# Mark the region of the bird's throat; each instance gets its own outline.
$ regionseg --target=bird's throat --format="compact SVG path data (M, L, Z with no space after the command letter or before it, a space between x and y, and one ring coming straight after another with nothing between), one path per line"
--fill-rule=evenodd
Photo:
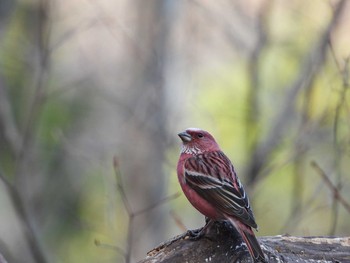
M183 145L182 144L181 153L182 153L194 155L201 154L204 152L199 148L195 146Z

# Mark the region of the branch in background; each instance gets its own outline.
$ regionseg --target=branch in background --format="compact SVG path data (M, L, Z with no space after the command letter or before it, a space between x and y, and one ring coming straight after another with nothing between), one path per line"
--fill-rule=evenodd
M125 251L121 248L117 246L114 246L110 244L102 243L100 240L96 239L95 238L94 243L97 247L103 248L110 249L114 250L120 254L124 257L126 256L125 253Z
M97 19L93 19L93 20L78 24L79 25L74 25L74 28L68 30L61 35L55 43L51 44L51 46L49 52L51 54L58 49L69 40L73 38L78 36L79 34L91 29L92 27L96 25L97 21Z
M170 214L171 216L180 230L184 232L188 230L187 228L178 215L172 210L171 209Z
M140 43L132 36L132 32L125 26L123 25L117 17L108 15L102 7L97 1L89 0L88 3L93 6L94 10L99 13L96 17L96 21L99 21L116 41L120 41L120 35L124 36L124 40L129 44L125 46L136 56L140 63L145 63L145 46ZM110 24L117 22L119 31L115 32L112 28Z
M348 85L348 58L344 60L344 65L342 68L341 64L336 57L331 40L329 40L329 44L330 52L343 83L342 90L338 92L340 97L336 109L333 127L333 136L335 152L334 160L336 169L337 179L336 185L341 185L341 172L339 169L342 157L343 157L342 150L343 150L342 143L338 141L338 126L340 117L340 113L345 104L346 93ZM302 214L306 212L301 210L302 199L303 179L302 174L300 170L300 166L303 166L304 158L303 154L306 149L303 151L298 151L306 146L304 142L299 140L299 135L295 142L295 152L300 152L295 157L293 189L293 193L291 215L287 220L283 228L284 231L291 226L297 225L296 221L300 221ZM303 136L302 132L306 130L310 115L309 111L312 100L311 96L313 87L310 87L303 98L302 119L299 128L299 134ZM338 221L339 211L338 207L340 203L335 199L333 199L332 210L332 221L329 233L329 235L334 235ZM304 207L308 207L314 197L313 195L308 201L304 202Z
M342 109L344 109L346 102L347 91L349 87L349 56L344 60L344 64L343 69L341 66L336 56L331 39L329 42L329 47L331 52L331 56L335 62L338 72L342 79L342 88L339 95L339 101L336 107L333 125L333 145L335 150L334 161L334 167L336 167L336 173L337 185L341 185L342 177L342 173L340 168L344 154L343 153L343 143L339 140L338 135L341 113ZM330 232L330 235L333 235L335 233L336 227L338 220L339 215L338 202L334 199L332 204L333 212L333 221Z
M259 123L260 115L259 94L261 86L260 83L260 61L262 53L265 47L268 42L268 30L267 26L268 26L267 20L271 12L271 8L273 1L265 1L260 8L257 21L255 23L257 39L254 47L250 55L248 62L249 83L247 99L246 122L245 126L246 132L246 139L247 143L248 155L251 156L256 150L258 145L259 137Z
M95 245L101 247L111 248L115 250L125 257L125 263L131 263L131 257L133 238L132 233L133 235L133 223L135 218L140 215L147 213L163 204L180 196L180 194L176 193L161 199L157 202L148 206L146 208L134 211L133 210L128 199L124 186L123 186L121 173L119 167L119 163L117 157L113 157L113 166L115 174L118 192L120 193L122 199L123 205L128 215L127 237L126 244L126 248L124 251L122 248L102 243L98 240L95 240Z
M51 57L49 43L51 27L50 13L51 9L50 4L53 4L48 0L40 0L38 4L38 27L37 38L39 62L38 72L34 84L34 94L25 118L23 136L22 142L18 154L16 162L16 177L20 177L22 173L22 166L31 153L28 149L30 149L34 141L35 127L39 117L41 109L45 102L46 94L45 85L50 69L50 63Z
M168 202L169 201L177 198L181 195L178 191L177 193L170 195L161 199L157 202L153 204L152 204L146 208L136 211L132 214L135 216L141 215L142 214L148 212L153 209L156 208L161 205Z
M0 173L0 179L3 183L5 185L6 189L9 189L13 187L12 185L7 178L2 172L1 170Z
M3 128L5 140L6 140L10 147L9 147L14 157L18 155L19 150L22 143L22 138L18 129L11 107L11 103L6 90L4 80L0 74L0 127Z
M39 241L38 234L35 230L34 224L32 221L31 211L27 205L28 200L24 190L21 186L25 184L24 179L25 176L31 176L29 166L33 165L29 160L32 156L33 152L32 146L33 146L36 125L41 110L44 103L45 83L50 64L49 43L49 32L51 27L49 19L50 17L50 6L51 2L47 0L40 0L36 8L37 20L37 42L39 58L39 65L37 77L34 82L34 87L28 87L35 89L33 97L31 97L31 102L25 118L24 131L22 135L16 126L15 120L13 116L10 101L5 90L4 85L0 85L0 118L4 127L6 138L9 144L15 160L15 171L13 177L13 183L10 183L2 173L0 177L4 183L10 199L13 205L14 209L23 229L25 239L35 262L40 263L46 263L47 261L45 253Z
M15 257L18 255L13 255L10 251L10 250L5 240L0 238L0 263L14 262L18 262L18 258Z
M21 195L18 191L18 189L7 180L5 175L0 171L0 178L3 182L9 195L11 201L18 218L19 219L24 230L24 235L27 243L34 258L35 262L40 263L45 263L47 262L43 251L36 236L35 232L30 222L30 218L29 217Z
M290 203L290 215L287 220L287 222L289 222L293 221L293 217L297 217L301 212L302 214L302 203L304 191L304 182L302 170L304 162L304 157L306 157L302 154L295 155L295 159L293 167L292 190L292 197ZM294 144L295 150L293 151L298 152L298 148L303 147L302 142L298 139L297 138L295 145ZM300 131L305 127L302 123L299 128L299 132Z
M350 84L349 83L349 68L350 56L347 57L344 61L344 65L343 69L340 68L340 64L336 58L334 50L330 41L330 47L332 56L334 59L338 69L338 71L342 78L342 89L340 93L340 97L339 102L337 105L334 119L333 128L333 139L335 147L337 151L337 154L341 149L341 148L338 142L338 130L340 115L342 109L346 104L346 100L347 92L349 88Z
M123 186L121 174L119 168L119 163L117 157L114 157L113 160L113 166L116 178L117 186L117 188L121 196L124 207L129 215L133 214L132 209L129 202L125 191Z
M328 177L327 175L314 160L313 162L312 160L311 165L322 178L324 181L326 185L332 192L334 199L335 199L341 204L342 204L345 209L350 213L350 203L346 201L346 200L341 194L338 188L335 186L334 185Z
M0 254L0 263L7 263L6 259L5 259L1 253Z
M218 17L222 18L220 20L223 24L224 30L226 31L226 35L230 40L231 44L233 44L237 50L244 52L248 51L247 50L247 46L245 42L244 42L242 38L238 37L237 31L231 24L233 15L228 18L221 12L216 12L216 13L211 9L204 5L202 1L198 0L192 0L187 2L190 4L198 8L205 15L205 19L208 21L218 21L217 17ZM236 16L242 14L239 12L235 12ZM236 11L236 9L232 10Z
M253 185L254 181L258 178L263 165L266 163L272 152L281 141L283 135L288 128L291 120L295 114L294 107L297 96L302 89L306 90L310 88L317 74L321 69L324 64L326 55L327 48L331 34L335 30L342 15L345 9L346 0L340 0L336 6L331 20L323 34L315 45L310 48L310 55L306 57L300 67L300 71L294 82L290 86L286 88L285 98L283 103L284 107L277 115L275 119L271 124L271 128L265 141L260 144L251 158L250 157L251 162L248 166L247 178L248 177L247 185Z

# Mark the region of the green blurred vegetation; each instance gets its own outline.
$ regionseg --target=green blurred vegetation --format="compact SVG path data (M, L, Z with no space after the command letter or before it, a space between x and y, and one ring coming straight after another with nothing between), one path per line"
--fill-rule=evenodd
M336 201L332 198L332 193L315 170L310 166L311 161L316 161L333 181L337 181L340 187L348 188L350 167L349 156L349 105L350 97L348 90L348 56L342 62L345 67L343 73L330 49L324 67L316 77L309 91L300 92L297 98L295 109L297 118L284 122L290 127L276 148L262 172L263 176L250 192L254 210L260 227L259 235L274 235L286 233L296 235L325 235L323 234L347 235L349 228L347 223L348 212L343 207L334 209ZM251 77L246 60L236 60L235 64L216 69L214 73L208 72L199 77L200 89L194 97L199 101L194 118L197 122L201 122L215 132L223 149L232 159L238 168L238 172L244 183L245 167L252 157L251 144L264 139L271 130L276 113L284 106L282 98L288 87L299 74L301 63L312 48L329 21L329 10L322 10L317 22L304 14L305 10L291 14L286 10L280 12L278 17L269 18L269 45L264 48L259 61L259 87L257 96L259 105L259 118L256 123L248 119L246 114L250 109L248 94L250 87L249 77ZM342 188L342 193L347 197L346 190ZM316 7L312 5L307 7L312 10ZM339 36L340 43L343 36ZM250 133L255 134L252 139ZM320 27L315 29L315 24Z
M123 1L94 3L74 1L70 4L42 1L18 1L2 21L0 32L0 104L0 171L3 178L0 184L0 252L11 262L37 262L25 237L25 220L30 225L47 262L124 262L120 251L128 248L128 214L117 187L112 165L113 155L121 156L120 167L131 207L138 211L175 192L181 191L175 173L180 144L175 135L188 126L197 126L210 131L233 162L240 178L247 187L259 228L258 235L274 235L288 233L294 235L349 235L349 214L334 198L333 194L310 163L315 161L349 201L350 140L349 75L349 38L348 19L341 20L339 29L332 33L332 49L328 46L324 62L308 89L301 89L293 103L292 114L284 117L285 131L265 160L257 178L249 182L249 170L255 151L273 132L276 118L285 105L288 88L301 72L301 64L310 53L332 18L333 8L323 1L293 1L272 3L264 18L266 39L255 61L251 56L252 48L245 47L241 50L228 40L222 21L235 15L221 5L216 6L223 16L209 3L202 3L205 8L189 3L178 2L184 9L175 9L173 16L152 16L165 11L150 5L145 15L140 5ZM204 223L203 217L193 209L183 196L162 204L136 218L132 235L132 263L141 257L161 239L184 231L169 213L174 213L187 228L197 228ZM142 40L143 35L156 40L163 28L156 22L146 22L154 17L172 18L172 27L166 28L163 41ZM18 192L28 217L22 219L11 196L6 180ZM240 10L249 22L256 21L259 4L249 0L249 5ZM151 150L165 152L145 170L145 165L154 154ZM258 86L252 87L253 80L252 62L257 68ZM107 13L111 10L127 11L120 19ZM214 19L210 24L205 12L213 12ZM6 129L13 124L16 132L8 134ZM257 28L244 28L255 36ZM153 177L159 170L163 171L161 179ZM4 101L9 105L8 112L4 111ZM167 127L158 119L163 116ZM162 106L158 106L159 98L163 98ZM251 105L255 98L257 109Z

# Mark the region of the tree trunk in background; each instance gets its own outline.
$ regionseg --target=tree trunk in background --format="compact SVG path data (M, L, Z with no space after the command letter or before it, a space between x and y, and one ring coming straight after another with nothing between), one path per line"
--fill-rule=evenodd
M126 182L132 207L135 210L142 209L157 202L166 195L165 186L166 176L163 171L167 138L167 123L166 119L167 113L167 101L165 89L167 61L166 54L168 38L171 28L171 17L168 12L173 12L169 6L169 1L135 1L137 24L134 43L137 49L132 49L132 55L128 66L133 75L129 76L130 80L126 97L124 117L126 121L122 128L124 143L121 162L123 177ZM138 240L132 241L133 256L138 254L137 248L147 246L151 247L163 240L165 232L164 208L159 207L136 218L136 222L132 228L133 233L137 233Z

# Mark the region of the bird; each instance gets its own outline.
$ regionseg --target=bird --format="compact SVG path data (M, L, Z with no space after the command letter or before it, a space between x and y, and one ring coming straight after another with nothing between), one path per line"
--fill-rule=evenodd
M242 184L237 176L233 165L229 158L222 151L212 135L208 132L198 128L189 128L184 131L177 134L182 141L182 145L180 155L177 166L177 173L179 182L184 193L190 203L202 214L207 218L205 226L199 231L188 231L189 237L195 240L199 239L206 234L215 221L226 221L232 224L237 230L242 237L254 262L267 262L264 254L252 228L257 229L257 225L246 193Z

